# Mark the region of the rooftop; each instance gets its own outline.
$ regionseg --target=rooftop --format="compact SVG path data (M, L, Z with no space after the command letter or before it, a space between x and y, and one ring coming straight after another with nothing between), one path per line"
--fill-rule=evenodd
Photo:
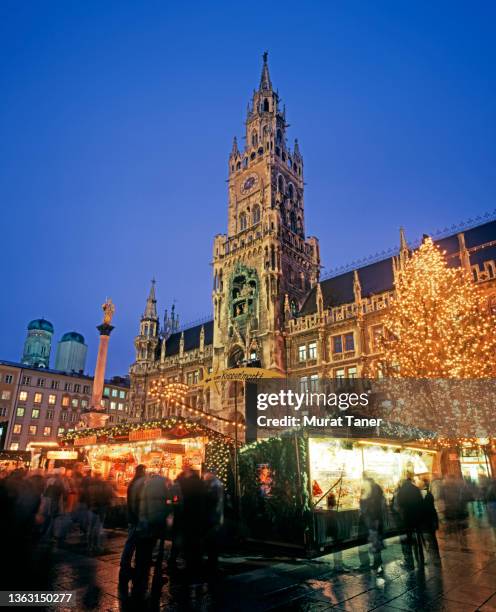
M74 372L69 373L64 371L57 370L49 368L39 368L28 366L22 363L5 360L0 360L0 366L4 366L21 370L27 372L35 373L39 376L48 375L55 375L83 381L93 381L93 376L86 374ZM105 380L105 383L111 385L116 386L129 387L129 376L116 376Z
M320 284L325 308L346 304L354 302L353 283L355 269L358 274L361 287L361 297L364 299L383 292L393 290L393 271L392 256L364 266L351 269L346 272L321 281ZM463 231L467 248L470 252L470 261L471 265L480 264L489 260L496 260L496 221L491 221ZM449 266L460 266L458 237L456 233L434 241L445 253ZM316 312L316 287L314 287L309 294L303 304L299 314L304 315Z

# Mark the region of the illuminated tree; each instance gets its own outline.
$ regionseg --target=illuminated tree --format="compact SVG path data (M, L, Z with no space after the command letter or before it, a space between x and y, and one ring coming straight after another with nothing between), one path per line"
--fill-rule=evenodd
M388 377L441 379L452 378L458 379L488 378L496 375L496 317L488 308L485 299L464 267L448 267L444 255L430 237L426 237L420 247L409 258L405 257L397 270L395 282L395 296L384 320L384 332L382 347L384 352L383 371Z

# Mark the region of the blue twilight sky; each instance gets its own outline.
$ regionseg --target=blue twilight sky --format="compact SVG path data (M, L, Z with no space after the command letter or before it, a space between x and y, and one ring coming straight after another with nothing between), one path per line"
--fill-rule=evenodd
M174 300L183 323L210 313L212 236L225 230L227 161L233 135L242 136L246 105L259 79L262 52L267 48L272 79L287 107L290 141L298 136L305 163L307 233L319 236L323 264L330 268L396 245L399 225L404 225L410 239L496 208L496 70L496 3L364 1L242 3L238 2L33 1L3 0L0 4L0 162L1 248L0 359L20 359L27 321L43 315L55 325L55 341L67 330L83 332L89 345L88 370L93 370L102 300L111 295L117 306L109 360L109 374L125 373L133 358L133 340L152 276L156 277L160 310Z

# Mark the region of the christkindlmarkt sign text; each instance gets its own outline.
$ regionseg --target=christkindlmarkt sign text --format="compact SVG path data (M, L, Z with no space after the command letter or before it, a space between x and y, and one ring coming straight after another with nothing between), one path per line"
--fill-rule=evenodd
M284 378L283 374L277 371L262 368L252 367L238 367L205 374L202 382L205 387L217 386L219 384L230 382L254 382L265 379L277 379Z

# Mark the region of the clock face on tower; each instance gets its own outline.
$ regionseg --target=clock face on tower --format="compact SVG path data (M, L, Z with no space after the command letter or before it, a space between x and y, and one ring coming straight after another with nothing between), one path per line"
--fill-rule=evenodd
M246 194L253 190L257 185L259 180L257 174L251 174L242 182L240 190L242 194Z

